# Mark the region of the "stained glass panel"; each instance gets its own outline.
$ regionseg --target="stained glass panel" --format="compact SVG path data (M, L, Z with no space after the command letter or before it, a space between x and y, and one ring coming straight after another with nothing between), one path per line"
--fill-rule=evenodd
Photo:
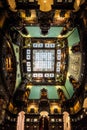
M53 50L49 49L51 50L42 49L44 50L40 49L34 49L33 52L33 71L40 71L38 72L42 71L40 72L44 71L42 72L48 71L52 71L50 72L54 71L55 56L55 50Z

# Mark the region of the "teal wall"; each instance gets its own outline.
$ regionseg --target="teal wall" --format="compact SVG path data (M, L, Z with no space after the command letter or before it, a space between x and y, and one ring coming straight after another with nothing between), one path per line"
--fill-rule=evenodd
M40 99L40 93L41 89L45 88L47 91L48 95L48 99L59 99L57 92L57 90L55 86L32 86L30 93L29 99Z
M49 30L49 31L48 35L44 36L45 35L41 35L41 32L40 27L36 26L35 27L29 26L26 27L26 28L29 33L30 37L48 37L46 38L53 37L58 37L58 36L62 30L63 27L51 27Z
M74 92L73 87L69 80L67 79L65 84L65 88L68 94L69 94L69 98L71 98Z
M79 34L77 28L75 28L73 32L72 30L72 33L67 37L68 41L68 44L70 47L79 42L80 42L80 39Z

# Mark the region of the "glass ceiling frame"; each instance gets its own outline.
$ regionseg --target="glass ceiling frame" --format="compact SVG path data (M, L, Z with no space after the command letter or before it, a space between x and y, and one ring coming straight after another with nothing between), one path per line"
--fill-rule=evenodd
M67 68L68 48L67 40L65 39L61 40L62 42L62 43L56 38L45 38L39 39L41 38L31 38L31 41L30 38L25 38L22 47L21 52L22 56L21 60L22 68L21 66L22 72L22 77L27 76L29 80L29 84L34 85L64 85L66 80ZM35 67L37 68L35 72ZM45 64L45 67L44 66L43 64ZM49 67L46 68L46 66L47 66ZM41 63L42 65L42 66L40 65ZM53 61L52 59L53 57Z

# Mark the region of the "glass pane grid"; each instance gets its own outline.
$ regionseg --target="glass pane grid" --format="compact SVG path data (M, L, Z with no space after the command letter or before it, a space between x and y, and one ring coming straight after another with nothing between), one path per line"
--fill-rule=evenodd
M48 71L52 71L50 72L54 71L54 67L55 57L55 50L44 50L46 49L42 50L36 49L38 50L34 49L36 50L33 50L33 71L45 71L43 72Z

